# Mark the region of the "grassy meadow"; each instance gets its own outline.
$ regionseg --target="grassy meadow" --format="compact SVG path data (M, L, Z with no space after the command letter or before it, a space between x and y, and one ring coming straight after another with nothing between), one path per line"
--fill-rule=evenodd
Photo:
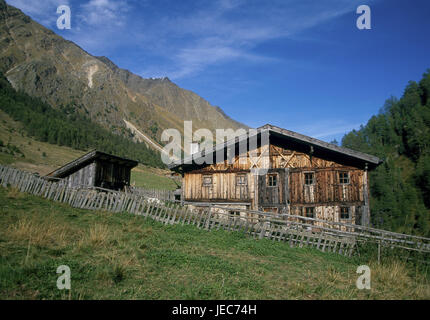
M285 243L251 239L241 234L214 230L210 232L191 226L174 225L168 226L126 213L119 214L75 209L65 204L61 204L0 187L0 299L430 299L430 286L428 276L399 262L384 261L381 265L358 258L349 258L336 254L324 253L308 248L291 248ZM371 290L358 290L355 285L358 275L355 270L362 264L368 264L371 269ZM68 265L71 270L71 290L57 290L56 285L57 277L56 270L59 265Z
M221 231L204 231L191 226L168 226L134 215L81 210L68 206L0 187L0 299L430 299L429 275L395 260L385 260L382 265L358 257L350 258L306 248L291 248L285 243L272 242L266 239L256 241L240 234ZM19 124L0 111L0 163L44 175L82 155L84 151L43 143L26 136ZM169 171L140 165L132 171L131 181L132 185L148 188L175 190L178 184L169 175ZM71 269L73 289L64 291L56 289L56 268L61 265L68 265ZM372 290L358 290L355 285L358 275L355 270L362 264L370 265L372 273Z

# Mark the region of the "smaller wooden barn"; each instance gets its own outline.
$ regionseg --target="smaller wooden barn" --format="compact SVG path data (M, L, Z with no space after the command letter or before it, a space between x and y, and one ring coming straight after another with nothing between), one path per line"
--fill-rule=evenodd
M131 169L138 165L137 161L122 158L95 150L94 150L48 174L45 178L51 180L63 179L69 187L97 187L115 190L123 190L125 186L130 186L130 179Z

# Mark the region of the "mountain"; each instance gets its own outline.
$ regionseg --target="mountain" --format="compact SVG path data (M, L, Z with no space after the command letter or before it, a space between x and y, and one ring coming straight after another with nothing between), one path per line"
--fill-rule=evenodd
M366 125L345 135L342 141L343 146L375 155L384 159L384 163L370 173L371 209L371 219L374 226L400 232L413 233L429 237L430 233L430 69L423 76L419 83L410 81L400 99L392 98L388 99L378 115L372 117Z
M1 148L5 143L0 141L0 153L12 155L18 154L25 158L30 154L25 154L20 150L28 147L23 144L25 135L31 145L31 139L55 145L71 147L76 150L86 151L94 149L119 156L136 160L143 164L153 167L164 168L159 152L147 147L145 143L134 141L128 137L112 133L109 129L105 128L99 124L91 121L84 115L77 113L69 113L55 109L38 98L32 97L24 92L17 92L0 72L0 110L4 111L0 115L3 124L7 124L10 135L3 133L7 149ZM19 147L12 142L12 134L20 136L21 143ZM38 156L31 152L29 161L35 161ZM12 124L11 119L16 123Z
M164 108L169 112L174 114L182 120L192 120L204 125L205 128L225 128L229 127L236 129L242 127L248 128L242 124L231 119L219 107L213 106L207 101L191 91L180 88L167 77L158 79L145 79L130 72L130 71L118 68L112 61L105 57L98 57L98 59L106 64L130 89L149 98L150 101Z
M32 96L40 98L54 108L71 113L77 112L102 125L113 132L126 134L125 120L131 123L139 130L159 142L162 130L168 128L175 128L183 132L183 120L192 120L194 129L207 128L214 132L216 128L230 128L235 129L246 126L231 119L219 108L214 106L193 92L182 89L168 79L144 79L117 66L107 58L93 56L72 42L64 39L36 22L16 8L6 4L4 0L0 0L0 70L16 90L23 91Z

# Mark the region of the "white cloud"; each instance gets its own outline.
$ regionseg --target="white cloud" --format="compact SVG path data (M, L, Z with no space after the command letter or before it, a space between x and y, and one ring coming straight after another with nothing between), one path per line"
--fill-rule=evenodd
M270 57L257 55L252 49L262 45L269 40L293 36L300 32L323 23L348 12L354 12L359 0L346 1L342 0L329 0L316 2L308 0L295 1L289 0L257 1L227 0L220 0L216 2L210 2L186 15L175 17L165 16L161 23L154 26L150 30L152 36L146 41L156 41L160 38L167 37L185 38L186 40L179 44L166 43L159 51L160 53L169 52L170 65L165 75L173 79L185 77L197 74L209 66L222 62L242 60L260 63L277 60ZM142 72L146 75L149 70ZM172 51L177 53L172 55Z
M7 0L7 3L13 6L18 8L31 17L40 23L46 26L51 27L55 25L59 15L55 12L60 5L70 5L69 0L40 0L36 1L22 0Z
M90 0L88 3L81 5L82 11L78 16L82 22L94 26L110 26L114 25L119 26L124 26L126 23L126 14L129 10L129 4L125 1L103 0Z
M342 137L345 133L349 132L355 128L355 129L360 127L361 123L348 123L342 120L320 119L319 121L315 122L308 126L301 126L297 128L291 129L294 131L300 132L309 136L319 139L324 139L338 137Z
M154 70L154 66L147 67L139 73L146 76L152 76L151 72L161 76L168 76L173 79L193 76L202 72L210 66L233 61L246 61L252 63L265 63L277 60L269 56L256 53L255 48L263 46L269 40L295 36L304 30L316 26L348 12L354 12L360 0L327 0L323 1L299 0L273 0L269 1L249 0L204 0L178 5L177 2L164 6L165 2L125 0L87 0L79 5L73 1L72 14L72 30L63 34L89 52L110 56L112 52L126 46L134 46L137 52L143 52L146 57L157 57L164 62ZM37 1L19 0L9 0L9 3L22 9L36 20L49 27L54 27L57 18L56 7L61 4L68 4L69 0L41 0ZM370 3L377 0L367 0Z

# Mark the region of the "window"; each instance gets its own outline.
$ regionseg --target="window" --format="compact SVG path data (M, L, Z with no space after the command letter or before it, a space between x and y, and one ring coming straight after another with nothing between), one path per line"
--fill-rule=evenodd
M272 187L276 187L277 185L277 174L269 174L267 177L267 186Z
M236 176L236 185L239 186L246 186L247 184L247 176L245 174L241 174Z
M314 180L314 173L312 172L306 172L305 174L304 172L305 180L305 185L313 185L315 181Z
M209 187L212 186L212 176L203 176L203 186Z
M236 220L240 218L240 216L241 216L239 211L229 211L229 216L230 220Z
M349 207L340 207L340 218L343 219L350 219L350 212Z
M314 212L314 207L306 207L305 210L305 216L309 218L313 218L315 217Z
M341 172L339 172L339 183L342 184L349 184L349 172L343 171Z
M229 214L234 217L240 217L240 211L229 211Z

